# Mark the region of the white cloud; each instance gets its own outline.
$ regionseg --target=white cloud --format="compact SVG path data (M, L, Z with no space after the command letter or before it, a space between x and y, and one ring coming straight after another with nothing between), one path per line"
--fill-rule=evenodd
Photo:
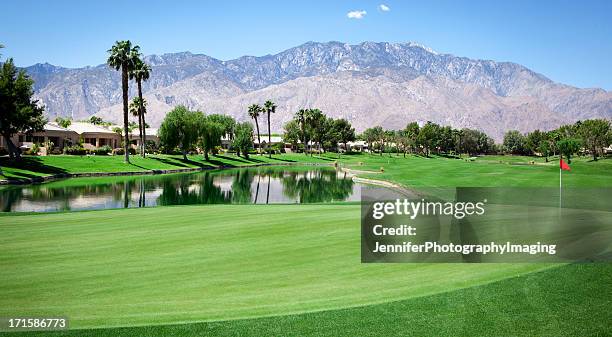
M361 19L368 13L364 10L358 10L354 11L350 11L347 13L347 17L351 19Z
M379 7L380 10L384 12L386 12L390 11L390 7L384 4L380 4Z

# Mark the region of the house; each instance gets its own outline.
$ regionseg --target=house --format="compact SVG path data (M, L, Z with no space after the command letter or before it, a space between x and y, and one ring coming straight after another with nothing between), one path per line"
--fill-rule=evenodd
M118 126L105 126L97 125L85 122L72 122L66 129L55 123L46 123L43 131L31 133L14 135L11 139L14 145L24 150L31 149L34 144L39 144L41 147L50 142L53 148L63 149L64 147L69 146L83 142L83 147L90 150L104 146L109 146L113 148L121 147L122 136L112 130ZM159 139L157 135L157 129L149 128L146 131L146 141L153 141L158 145ZM130 139L134 149L138 146L140 141L139 136L139 131L136 127L130 134ZM0 139L0 148L7 148L4 139Z
M23 150L31 149L34 144L38 144L42 145L48 142L52 143L52 146L62 148L78 142L79 135L75 132L66 128L63 128L54 123L48 123L44 125L44 130L40 132L36 132L28 134L15 134L11 139L14 145ZM7 147L4 139L0 139L0 148L6 149Z
M121 136L112 130L113 127L107 127L84 122L72 122L68 127L68 129L74 131L79 135L79 139L82 139L83 145L86 149L94 149L103 146L109 146L113 148L117 148L121 146Z
M279 145L280 144L283 148L287 149L287 145L291 150L291 144L286 144L281 136L271 136L270 139L271 146ZM262 149L266 149L268 146L268 135L262 135L261 138L261 147ZM253 145L255 149L256 149L260 148L259 140L258 140L256 135L254 136Z
M348 151L357 152L363 152L368 151L368 145L366 141L361 140L357 140L357 141L348 142L346 145ZM347 149L345 149L343 143L339 143L339 150L342 151L346 151Z

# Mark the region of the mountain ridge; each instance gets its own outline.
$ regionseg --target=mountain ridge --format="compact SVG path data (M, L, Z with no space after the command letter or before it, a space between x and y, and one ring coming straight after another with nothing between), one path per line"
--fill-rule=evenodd
M184 52L149 55L144 58L153 68L150 80L143 84L144 95L150 99L149 120L158 122L168 110L180 103L212 113L224 113L243 118L247 111L240 97L251 97L254 103L270 98L286 109L296 108L290 102L317 102L328 110L344 109L360 116L366 115L373 120L394 120L394 124L400 123L402 113L395 110L411 111L403 114L406 120L415 116L412 111L421 108L418 120L441 120L454 126L474 127L490 133L497 139L501 138L499 127L486 124L500 122L490 118L496 114L505 114L501 128L510 128L516 124L521 131L530 131L530 126L517 120L521 115L517 107L523 103L534 125L554 127L558 124L588 118L612 118L612 94L603 89L579 88L554 82L545 76L517 63L473 59L438 53L417 43L365 42L353 45L336 41L323 43L311 41L278 53L261 56L246 56L224 61L202 54ZM70 116L78 119L97 114L113 120L120 120L121 95L119 73L103 64L94 67L66 68L45 64L38 64L25 68L34 79L36 95L46 105L49 116ZM357 90L362 96L376 89L368 86L381 85L389 90L358 106L360 98L340 90ZM427 87L428 92L419 92L421 101L408 98L402 90L415 90L424 84L418 80L421 76L432 80L437 86ZM281 110L276 118L281 123L288 120L293 112ZM474 112L482 112L466 121L451 110L456 110L472 116ZM356 118L364 121L354 123L358 131L370 125L362 118ZM344 102L342 108L332 104L336 98ZM325 111L338 116L347 115L340 111ZM386 83L402 84L404 89L399 89ZM497 96L495 105L488 104L492 96ZM135 95L135 86L131 84L130 97ZM396 102L397 107L390 107L386 101ZM274 123L274 131L278 131L282 125ZM475 90L478 88L488 89L491 93ZM298 78L301 87L293 86ZM397 129L403 125L386 125ZM376 79L371 81L359 81L363 78ZM218 104L220 100L226 100L227 104ZM351 85L350 81L358 81L356 86ZM473 96L473 92L479 92L480 96ZM290 86L294 92L286 91Z

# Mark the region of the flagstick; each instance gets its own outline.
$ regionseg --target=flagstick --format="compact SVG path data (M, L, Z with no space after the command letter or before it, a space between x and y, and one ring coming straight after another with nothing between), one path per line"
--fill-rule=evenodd
M561 165L562 159L562 155L560 155L559 170L560 173L559 178L559 208L563 207L562 206L562 170Z

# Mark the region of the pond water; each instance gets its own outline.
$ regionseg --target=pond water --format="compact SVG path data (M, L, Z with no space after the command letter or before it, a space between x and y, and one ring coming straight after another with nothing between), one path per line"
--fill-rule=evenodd
M316 203L340 201L360 201L360 185L354 182L344 173L328 167L256 167L164 175L151 175L120 177L73 178L36 185L8 186L0 188L0 206L2 212L45 212L142 207L195 204L262 204L285 203Z

